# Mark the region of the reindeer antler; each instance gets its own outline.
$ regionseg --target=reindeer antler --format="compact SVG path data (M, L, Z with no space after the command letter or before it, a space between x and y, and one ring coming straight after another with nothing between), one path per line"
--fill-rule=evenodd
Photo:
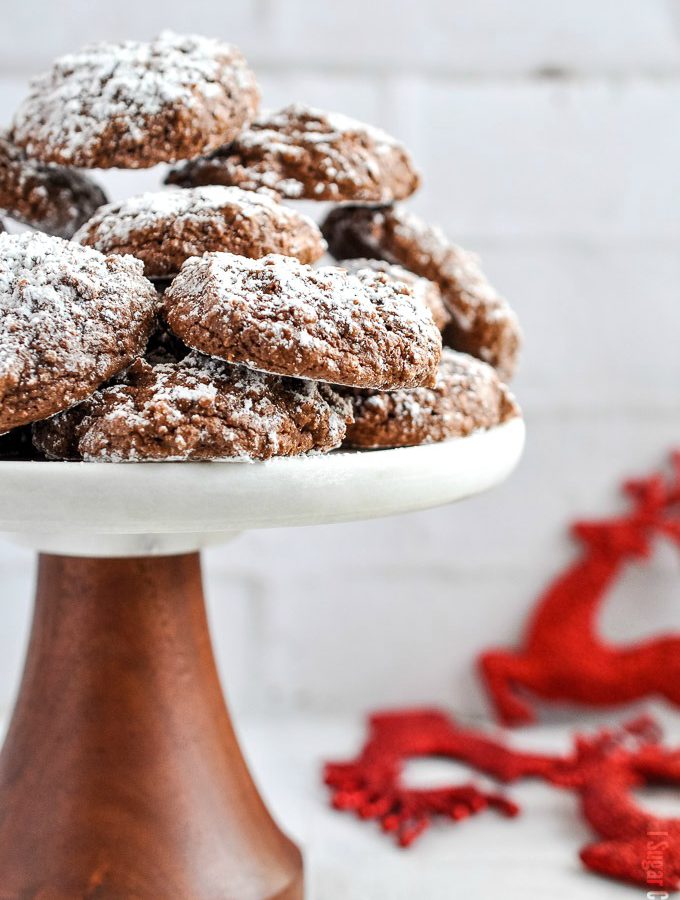
M680 451L675 451L670 454L670 477L666 477L664 472L655 473L646 479L630 479L624 483L623 489L635 502L634 514L654 521L680 503Z
M633 502L632 509L627 514L609 519L593 521L589 520L579 521L572 526L572 533L592 549L606 552L618 556L648 556L651 549L649 543L655 532L663 533L680 544L680 514L671 515L673 508L680 505L680 451L670 454L671 474L668 479L664 473L655 473L645 478L626 480L623 485L623 491Z

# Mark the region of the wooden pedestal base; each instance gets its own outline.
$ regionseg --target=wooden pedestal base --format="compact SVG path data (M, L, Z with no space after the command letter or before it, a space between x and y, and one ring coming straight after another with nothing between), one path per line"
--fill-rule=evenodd
M35 613L23 682L0 762L0 899L76 900L80 898L128 900L302 900L302 865L299 852L275 825L259 796L240 753L218 681L205 614L198 554L156 558L90 559L41 555Z

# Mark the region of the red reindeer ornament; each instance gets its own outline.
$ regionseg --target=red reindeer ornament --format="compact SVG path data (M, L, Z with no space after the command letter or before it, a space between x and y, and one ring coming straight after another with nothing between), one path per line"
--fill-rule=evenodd
M581 557L551 584L540 600L526 633L523 647L516 651L497 650L486 652L480 659L481 672L499 717L505 724L516 725L532 721L535 717L532 707L518 692L526 692L545 700L570 701L590 706L607 706L629 702L646 696L659 695L680 707L680 635L669 635L637 644L621 647L609 645L598 635L596 618L605 594L628 563L650 557L652 538L663 534L680 546L680 453L672 456L673 475L668 483L660 473L647 479L627 482L623 488L632 501L632 510L626 515L606 520L576 523L571 531L582 543Z
M599 836L599 840L588 845L579 852L585 867L599 874L647 887L647 897L668 897L666 891L680 889L680 818L657 816L638 805L633 795L635 789L647 784L680 785L680 750L666 748L659 743L660 732L649 719L642 719L618 731L601 733L592 737L577 736L574 756L571 760L555 766L546 776L552 783L575 791L579 794L583 816Z
M633 796L634 789L648 783L680 784L680 751L660 745L661 731L653 720L645 716L619 728L602 731L592 736L576 736L574 750L566 755L549 756L512 749L491 735L461 726L443 712L424 709L375 714L369 718L369 737L361 752L352 761L326 764L324 774L335 809L354 812L362 819L379 821L386 833L393 834L401 847L410 847L436 818L453 823L491 808L512 818L520 809L503 794L477 786L473 782L430 789L414 789L403 784L401 776L404 762L415 757L442 757L457 760L501 782L514 782L525 777L534 777L578 794L583 816L599 837L580 851L584 865L595 873L646 886L649 896L664 897L666 891L680 888L680 819L658 817L640 807Z
M441 711L424 709L375 714L369 718L369 738L360 754L353 761L325 764L324 780L331 789L333 806L339 810L354 811L360 818L378 820L384 831L394 834L400 847L410 846L427 828L435 817L458 821L490 808L510 817L520 812L516 804L498 792L485 790L471 782L434 789L416 789L404 785L401 778L403 763L417 757L443 757L466 763L477 771L503 782L511 782L525 776L546 776L555 764L552 757L512 750L499 741L481 732L463 728Z

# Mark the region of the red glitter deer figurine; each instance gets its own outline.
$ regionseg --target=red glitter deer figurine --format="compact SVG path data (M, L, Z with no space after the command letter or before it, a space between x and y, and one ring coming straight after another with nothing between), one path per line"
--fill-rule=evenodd
M643 717L616 730L603 731L593 736L577 735L572 759L556 760L553 769L546 767L545 776L554 784L574 791L579 795L582 814L598 837L580 850L580 856L587 868L602 875L645 886L648 890L647 897L668 898L667 891L680 889L680 818L658 816L638 805L635 791L645 785L653 784L674 787L680 786L680 749L662 746L660 728L648 717Z
M605 593L630 561L650 557L652 538L664 534L680 547L680 452L672 455L673 475L668 482L658 473L647 479L627 482L623 488L634 504L628 515L601 521L575 523L572 530L583 546L581 557L551 584L540 600L526 633L523 647L517 651L493 650L481 655L480 666L486 686L501 720L508 725L517 725L533 721L535 716L532 706L519 692L527 692L541 699L570 701L593 706L606 706L624 703L649 695L659 695L680 707L680 633L620 648L605 642L597 632L597 615Z

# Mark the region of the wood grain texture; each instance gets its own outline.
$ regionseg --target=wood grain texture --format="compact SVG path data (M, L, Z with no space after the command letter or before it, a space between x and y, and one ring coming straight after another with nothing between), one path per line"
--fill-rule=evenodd
M35 613L23 682L0 761L0 898L60 900L116 898L216 900L302 900L302 866L299 851L276 827L258 794L240 752L223 699L212 652L203 599L199 556L194 554L169 558L95 559L40 556Z

